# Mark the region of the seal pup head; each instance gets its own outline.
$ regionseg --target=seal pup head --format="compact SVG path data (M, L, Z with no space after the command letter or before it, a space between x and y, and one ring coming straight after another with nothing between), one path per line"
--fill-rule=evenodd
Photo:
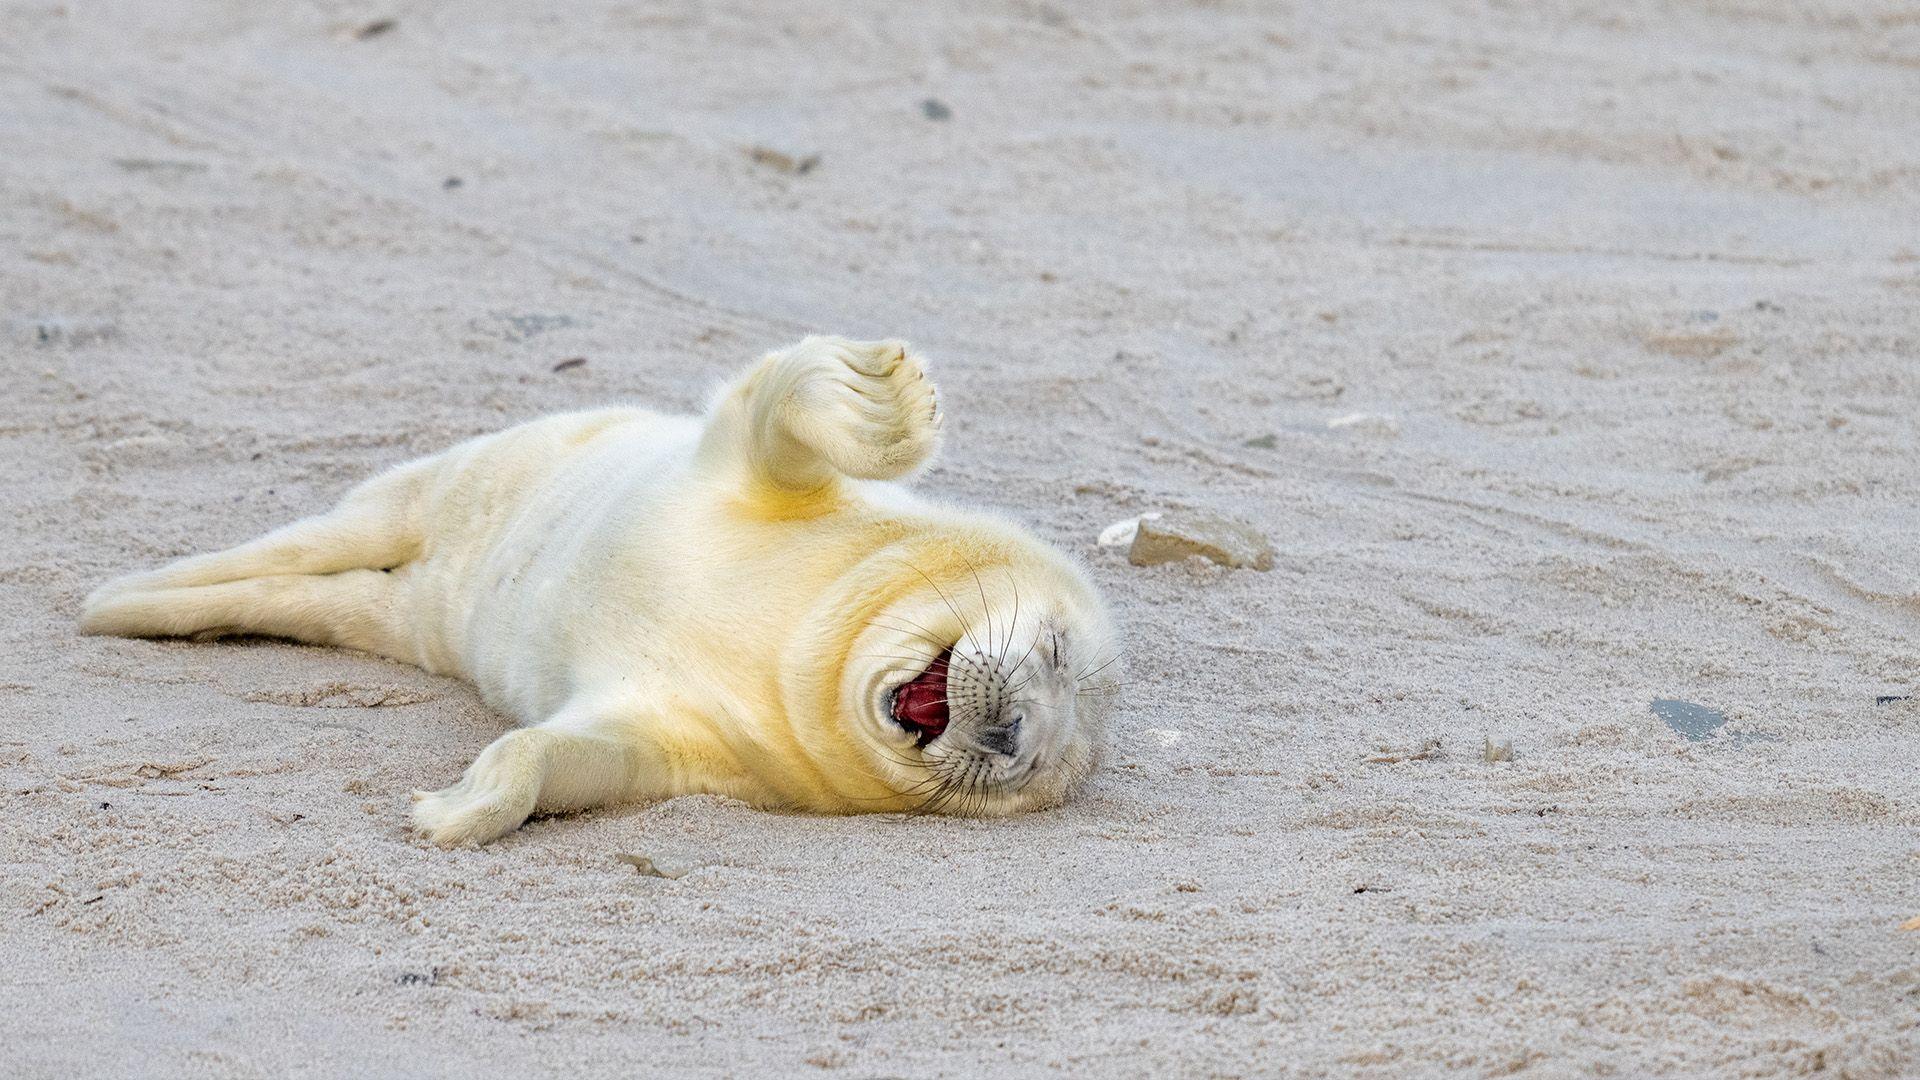
M944 553L948 558L907 558L897 593L869 607L840 676L845 735L867 758L867 773L891 794L886 808L986 817L1059 804L1096 763L1121 680L1116 639L1104 607L1085 577L1065 559L1028 541L1022 548Z

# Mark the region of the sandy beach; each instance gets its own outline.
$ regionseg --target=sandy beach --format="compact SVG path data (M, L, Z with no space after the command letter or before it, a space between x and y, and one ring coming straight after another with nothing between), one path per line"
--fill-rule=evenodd
M21 1L0 12L0 1049L4 1077L930 1076L1920 1076L1920 881L1920 15L1901 3L1066 3L246 3ZM73 620L92 585L319 511L371 472L540 414L624 401L691 409L743 362L812 331L911 339L933 362L950 426L929 493L1003 512L1084 560L1127 633L1126 688L1103 770L1066 808L1005 821L779 816L710 796L541 819L485 849L439 851L407 831L408 790L443 786L508 724L463 684L367 656L259 640L203 644L80 637ZM1134 565L1094 540L1112 522L1158 508L1235 514L1272 539L1274 569Z

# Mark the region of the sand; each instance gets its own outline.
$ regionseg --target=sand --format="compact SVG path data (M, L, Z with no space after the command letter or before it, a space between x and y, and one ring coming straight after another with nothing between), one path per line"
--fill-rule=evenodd
M0 8L0 343L0 1074L10 1077L625 1075L756 1076L1915 1076L1920 1064L1920 910L1920 701L1875 701L1920 691L1920 162L1920 19L1900 3L853 3L125 3L22 1ZM443 785L506 724L461 684L369 657L270 642L154 643L77 637L76 606L92 584L319 510L369 472L530 416L624 400L690 407L742 361L812 330L909 337L934 360L953 423L928 491L1006 512L1086 560L1130 637L1126 695L1105 769L1067 809L1006 821L776 816L708 796L539 821L488 849L441 852L408 835L406 791ZM1151 508L1235 513L1273 540L1272 571L1135 565L1093 541L1107 524ZM1695 703L1728 718L1690 740L1650 709L1656 698ZM646 877L623 854L686 873Z

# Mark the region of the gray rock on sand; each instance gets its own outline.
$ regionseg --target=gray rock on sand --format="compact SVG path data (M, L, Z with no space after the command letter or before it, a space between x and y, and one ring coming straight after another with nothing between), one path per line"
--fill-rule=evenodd
M1147 513L1129 522L1117 523L1102 533L1101 546L1128 545L1128 561L1134 565L1145 566L1183 560L1196 555L1223 566L1271 570L1274 553L1271 543L1255 527L1236 519L1204 511L1179 510Z

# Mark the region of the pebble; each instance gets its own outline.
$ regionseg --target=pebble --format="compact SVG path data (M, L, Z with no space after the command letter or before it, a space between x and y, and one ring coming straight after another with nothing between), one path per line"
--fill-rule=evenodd
M615 856L619 861L632 865L639 875L671 879L681 878L687 873L687 869L679 867L661 867L650 857L636 854L620 853Z
M1270 570L1273 564L1274 552L1271 543L1252 526L1236 519L1204 511L1169 511L1142 515L1134 521L1135 528L1128 549L1128 561L1135 565L1144 566L1182 560L1196 555L1225 566ZM1113 533L1127 523L1120 523L1106 531Z
M1147 519L1157 519L1162 516L1158 511L1151 511L1137 517L1129 518L1116 522L1101 531L1097 539L1098 546L1104 548L1130 547L1136 536L1140 522Z
M821 158L819 154L811 154L800 156L790 154L764 146L755 146L747 150L748 156L754 161L785 173L797 175L803 175L811 171L819 165Z
M1400 435L1400 425L1394 417L1379 413L1357 412L1333 418L1327 421L1327 429L1334 431L1351 431L1371 436L1391 438Z
M28 332L34 344L43 348L82 348L102 344L118 336L118 327L110 321L49 317L33 321Z

